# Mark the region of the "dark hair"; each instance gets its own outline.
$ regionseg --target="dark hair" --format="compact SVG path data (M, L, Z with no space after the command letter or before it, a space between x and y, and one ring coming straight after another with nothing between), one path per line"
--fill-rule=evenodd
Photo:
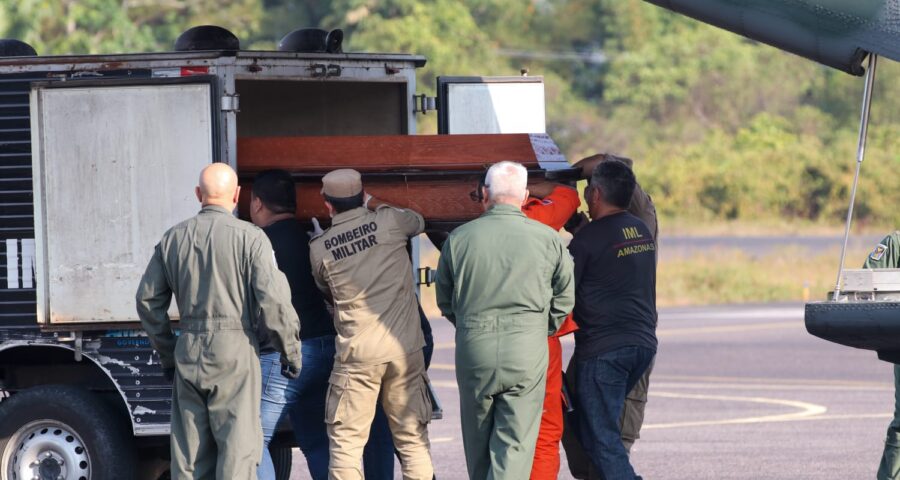
M607 160L598 164L595 168L592 174L590 183L592 187L599 189L601 195L606 202L618 208L627 208L629 204L636 186L636 180L633 171L624 162L617 160Z
M296 196L295 183L290 173L284 170L266 170L256 175L252 185L252 195L259 198L264 205L275 214L288 213L295 213L297 208L296 201Z
M341 213L347 211L363 206L364 198L363 192L361 191L356 195L349 197L332 197L323 193L324 199L330 203L337 213Z
M629 169L633 168L633 160L627 157L623 157L608 153L602 154L603 161L619 161L625 164Z

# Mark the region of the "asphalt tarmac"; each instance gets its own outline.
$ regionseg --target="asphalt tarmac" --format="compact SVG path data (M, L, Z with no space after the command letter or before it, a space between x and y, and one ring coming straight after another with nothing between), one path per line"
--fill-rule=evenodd
M660 346L653 375L642 437L632 450L632 462L644 479L874 479L893 406L893 386L891 365L877 360L874 353L847 348L812 337L804 330L802 305L769 305L661 310L658 331ZM431 423L430 436L438 480L467 479L459 423L458 396L453 365L453 328L447 321L435 318L436 349L430 375L444 406L444 418ZM302 455L295 450L292 480L309 478ZM572 353L572 336L563 339L567 357ZM560 478L571 480L564 457Z

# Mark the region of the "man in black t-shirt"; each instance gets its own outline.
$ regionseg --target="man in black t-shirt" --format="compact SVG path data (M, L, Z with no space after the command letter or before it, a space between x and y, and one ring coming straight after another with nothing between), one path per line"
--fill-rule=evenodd
M582 445L596 468L608 479L637 479L622 442L619 421L626 395L649 367L657 349L656 328L655 287L656 266L654 238L643 221L626 212L636 184L634 174L628 166L618 161L605 161L596 167L584 195L589 207L592 222L577 232L569 247L575 262L576 301L573 318L580 328L575 334L575 353L577 364L577 396L579 411L578 432Z

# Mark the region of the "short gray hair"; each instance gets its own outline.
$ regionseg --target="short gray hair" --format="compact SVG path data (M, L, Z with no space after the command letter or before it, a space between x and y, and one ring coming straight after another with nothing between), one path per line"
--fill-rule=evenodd
M520 203L524 201L527 193L527 171L525 167L518 163L509 161L502 161L491 166L486 174L485 185L488 191L488 200L493 203L502 199L511 202L516 202Z

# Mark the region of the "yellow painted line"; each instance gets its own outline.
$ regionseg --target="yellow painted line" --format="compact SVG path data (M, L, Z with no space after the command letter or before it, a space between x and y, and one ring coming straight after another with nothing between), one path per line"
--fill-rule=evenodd
M456 382L452 381L440 380L432 380L431 382L432 386L442 388L446 388L451 389L458 390L458 386Z
M651 379L669 380L676 381L680 380L704 382L729 382L752 383L777 384L795 385L799 384L816 385L862 386L886 386L885 382L842 380L819 379L785 378L781 379L765 377L718 376L670 375L672 374L659 374L653 373Z
M780 322L752 323L748 324L726 325L699 327L692 327L665 329L661 329L657 331L657 337L665 337L700 334L725 333L745 332L765 330L796 328L803 328L803 324L795 321L787 322Z
M894 391L893 384L886 382L792 378L782 379L758 377L720 376L701 376L652 374L651 387L664 388L683 388L714 389L719 388L739 390L770 390L825 391ZM446 363L433 363L428 367L432 370L447 371L455 371L455 365Z
M775 390L786 391L879 391L890 392L894 391L893 385L887 383L842 381L834 380L784 379L773 379L730 377L717 377L658 375L651 375L651 388L676 388L699 389L703 390L714 389L746 390L757 391L762 390L771 391ZM432 363L430 370L449 371L455 371L455 366L451 364ZM697 380L692 382L681 382L677 380ZM451 387L449 384L454 382L446 382L450 388L456 388L455 384ZM770 383L758 383L766 380ZM439 381L432 381L436 386ZM703 382L708 379L715 381Z
M455 365L451 364L433 363L429 365L429 370L438 370L451 371L455 371Z
M844 414L827 415L827 406L805 402L764 397L752 397L717 395L687 394L671 392L659 392L650 390L649 396L668 398L733 402L746 402L781 406L795 408L799 410L792 413L733 418L717 420L705 420L648 424L643 425L643 429L662 429L753 424L801 421L827 420L874 419L888 419L894 416L890 413ZM432 385L436 387L457 390L458 386L455 381L432 381ZM441 437L433 439L432 443L450 442L453 437Z
M866 386L834 385L824 384L820 385L804 384L793 385L783 384L761 384L751 383L747 384L733 383L690 383L660 382L654 382L651 375L651 387L666 388L709 389L744 390L758 391L763 390L798 391L877 391L894 392L894 386Z
M803 323L795 321L782 321L780 322L752 323L747 324L727 325L700 327L670 328L657 330L657 337L674 337L688 335L706 334L727 333L738 333L767 330L774 330L796 328L803 328ZM440 342L435 344L434 350L446 350L455 348L455 342ZM568 344L574 342L574 335L568 335L561 338L561 343Z
M670 392L656 392L650 391L649 395L658 397L733 402L747 402L790 407L799 409L799 411L785 414L781 414L714 420L688 421L654 424L644 424L643 429L661 429L706 426L734 425L792 421L821 415L827 412L827 407L820 405L799 401L760 397L748 397L715 395L685 394Z

